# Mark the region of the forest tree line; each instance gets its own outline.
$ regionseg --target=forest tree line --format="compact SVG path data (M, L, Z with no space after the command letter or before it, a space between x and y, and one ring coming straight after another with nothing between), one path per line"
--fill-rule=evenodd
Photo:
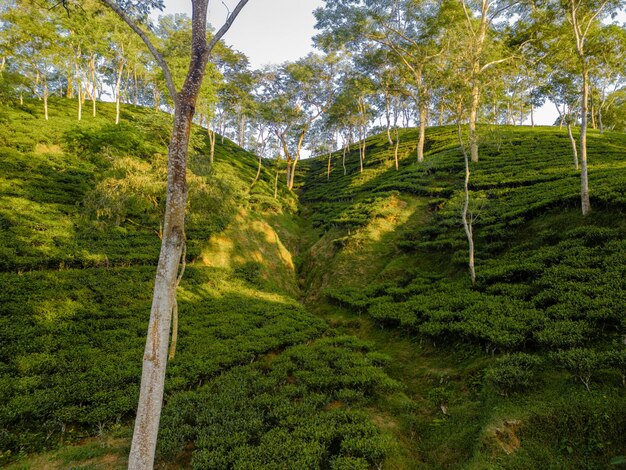
M245 55L221 43L215 48L197 106L196 121L208 129L212 140L217 133L260 155L287 161L287 185L293 186L292 166L296 166L303 149L318 155L355 144L372 131L386 131L390 145L397 145L397 127L419 126L421 133L415 152L419 162L424 158L424 131L427 126L456 123L459 111L469 126L471 159L477 161L481 124L535 125L536 109L550 102L560 116L555 124L569 128L574 152L582 151L574 141L573 126L587 125L593 129L625 131L626 29L612 18L624 7L624 1L486 1L450 0L442 2L385 0L381 2L344 0L330 2L316 11L318 35L314 40L320 51L293 62L253 69ZM77 100L77 120L82 118L86 101L91 114L97 113L97 101L105 99L121 104L148 106L172 112L173 108L162 71L138 36L130 33L119 17L96 0L84 2L70 14L62 8L45 9L32 0L15 0L0 9L0 97L4 100L21 100L25 97L40 99L47 119L47 100L53 95ZM141 20L172 72L176 87L181 85L189 59L192 20L185 15L166 15L153 22L147 14Z

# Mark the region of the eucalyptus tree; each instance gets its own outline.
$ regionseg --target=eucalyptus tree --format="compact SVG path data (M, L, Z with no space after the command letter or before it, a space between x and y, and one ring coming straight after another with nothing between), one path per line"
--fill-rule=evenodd
M243 147L247 145L245 141L247 122L254 114L255 102L253 92L256 85L257 76L250 70L249 59L242 53L220 44L215 50L212 60L221 79L215 81L217 98L208 127L212 148L215 144L216 131L222 135L222 140L228 132L232 140L237 142Z
M578 73L581 79L580 92L580 151L581 173L581 206L583 215L588 215L591 211L588 177L587 138L589 112L590 76L602 46L602 35L601 21L626 6L626 0L547 0L548 10L552 13L554 23L563 33L563 41L559 44L561 48L567 47L577 58Z
M612 103L609 97L612 93L626 84L626 27L613 24L602 26L598 33L601 38L601 46L598 50L595 62L595 68L594 72L590 78L592 90L596 90L598 97L598 102L595 108L597 115L600 132L604 132L604 112L609 109Z
M356 56L370 54L377 49L383 49L389 52L387 60L392 63L391 56L395 56L395 61L410 73L404 77L411 81L411 86L405 88L413 99L419 114L419 138L417 146L418 161L423 161L424 154L425 132L427 124L431 81L428 77L429 69L434 68L434 62L443 52L446 46L439 42L444 23L437 21L440 10L446 2L403 0L385 0L381 1L361 0L343 0L337 1L325 0L325 6L316 11L317 27L321 32L316 38L318 45L327 50L340 50L347 47ZM388 141L392 141L388 131Z
M168 155L168 182L161 250L157 269L152 306L144 355L138 408L128 465L130 469L149 469L153 468L163 396L171 321L177 311L176 290L184 269L179 270L179 264L185 261L185 211L187 196L186 171L190 133L198 97L211 51L228 30L249 0L239 0L223 25L211 39L207 41L207 13L209 0L192 0L191 43L189 54L190 61L182 87L178 91L168 64L156 47L141 22L151 8L163 8L161 0L146 0L139 2L124 0L101 0L101 2L117 14L142 40L162 70L170 97L174 105L174 120Z
M116 107L115 125L119 124L120 120L122 97L122 87L125 70L134 66L137 61L147 62L148 58L143 55L143 46L137 36L127 34L126 26L115 17L116 21L111 21L109 30L106 36L108 44L107 52L106 56L109 63L108 67L109 72L105 78L112 91ZM154 88L158 88L155 83Z
M355 141L357 133L362 134L357 130L362 127L363 123L367 126L368 117L362 114L362 108L358 104L360 96L360 90L352 79L352 75L343 73L337 86L337 92L334 96L330 106L324 115L324 120L328 128L333 128L341 136L342 146L342 165L344 177L347 173L346 157ZM359 148L362 149L362 144L359 144ZM362 156L362 151L360 150L360 156Z
M608 104L605 108L603 116L603 124L605 128L620 132L626 132L626 87L610 93L606 99Z
M21 0L4 12L1 19L5 25L3 35L7 50L11 44L11 59L15 62L15 66L27 80L28 87L34 95L43 101L44 117L48 121L48 99L50 92L49 80L55 69L55 65L61 53L57 31L58 26L54 13L40 8L37 4L29 0Z
M289 190L293 190L296 170L307 134L313 125L331 105L335 88L335 74L336 58L330 54L325 56L310 54L300 60L264 70L262 76L258 92L266 110L266 115L270 121L274 134L280 142L287 165L286 183Z
M496 66L510 61L523 54L524 50L531 40L518 30L526 24L523 20L531 11L529 2L517 0L459 0L455 3L449 3L449 8L444 17L449 21L447 30L455 30L454 39L456 60L458 61L459 72L469 85L469 138L471 161L478 162L478 143L477 122L486 75ZM509 26L509 22L515 19L517 27L513 31Z

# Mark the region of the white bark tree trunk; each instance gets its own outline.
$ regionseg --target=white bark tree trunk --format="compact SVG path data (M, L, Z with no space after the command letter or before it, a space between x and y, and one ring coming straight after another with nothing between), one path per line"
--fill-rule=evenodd
M480 99L480 91L476 78L472 86L470 114L469 119L469 130L470 146L471 162L478 162L479 158L478 153L478 139L476 127L477 118Z
M589 192L587 156L587 132L588 110L589 82L589 74L585 67L583 74L583 87L581 111L580 144L581 178L581 198L582 214L585 216L591 212L591 208Z
M464 204L462 214L463 224L468 242L468 265L472 284L475 285L476 281L475 262L475 249L474 245L472 221L469 214L470 192L469 194L470 171L469 160L462 137L460 117L459 117L457 122L458 136L464 158L465 169L464 192Z
M417 149L417 159L419 163L424 162L425 129L426 131L427 119L427 108L424 97L421 96L419 106L419 117L420 120L419 125L419 137Z

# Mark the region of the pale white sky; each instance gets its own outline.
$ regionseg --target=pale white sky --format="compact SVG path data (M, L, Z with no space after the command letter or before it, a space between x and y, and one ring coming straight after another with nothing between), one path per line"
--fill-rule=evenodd
M312 50L312 37L315 33L313 10L322 5L322 0L250 0L238 17L224 39L225 43L249 56L253 69L271 63L280 63L300 58ZM209 4L209 22L217 29L222 25L228 12L220 0L211 0ZM191 16L191 2L187 0L165 0L166 10L162 13L169 14L184 12ZM236 0L224 0L231 10L236 4Z

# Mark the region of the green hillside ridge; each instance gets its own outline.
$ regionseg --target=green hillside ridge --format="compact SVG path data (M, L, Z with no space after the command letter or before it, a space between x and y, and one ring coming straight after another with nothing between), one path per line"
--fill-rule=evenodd
M626 451L625 331L626 327L626 134L590 132L589 140L590 182L593 211L587 219L579 215L579 175L574 169L566 129L513 127L482 128L481 161L472 166L471 192L477 251L477 286L471 286L466 265L466 242L460 220L463 168L455 127L436 127L427 131L426 161L418 165L415 154L416 129L401 130L399 172L384 134L368 138L364 173L360 173L357 148L348 153L345 177L340 151L333 155L330 179L324 156L299 164L296 195L282 189L274 199L274 171L268 161L260 182L251 189L257 157L218 137L215 166L208 165L208 141L202 128L194 132L189 164L188 265L179 293L181 331L176 358L169 365L159 447L159 464L166 468L330 468L334 469L533 468L606 468ZM44 121L38 102L0 110L0 463L18 468L124 468L136 402L164 200L169 116L142 108L127 107L119 126L113 125L113 105L99 104L99 116L76 121L72 102L53 99L49 121Z
M575 171L566 132L557 128L502 127L482 129L481 162L472 165L471 195L477 256L478 285L472 287L467 266L467 243L461 221L464 166L455 127L428 129L426 161L418 165L414 153L417 130L401 131L400 172L395 169L393 150L383 134L368 138L365 171L360 174L358 148L350 153L345 177L340 153L333 154L331 177L328 181L326 156L304 163L301 201L320 237L304 263L304 283L312 308L341 330L372 340L392 358L387 372L407 386L405 392L415 408L390 402L387 411L397 416L406 433L415 436L414 446L424 468L606 468L612 458L626 454L624 441L626 398L622 381L625 369L626 289L626 134L592 132L589 137L590 181L594 211L587 219L580 215L579 174Z
M113 126L114 106L101 103L98 118L87 117L77 123L71 101L52 100L50 122L43 121L37 102L0 110L0 157L2 193L0 211L0 465L12 462L19 468L124 468L139 388L141 362L151 300L166 176L166 146L170 125L170 116L139 108L127 108L120 126ZM208 138L199 127L192 137L188 177L189 189L187 270L178 294L181 323L176 358L169 364L158 461L193 468L274 468L278 466L364 468L379 464L392 447L389 438L369 419L374 396L398 387L380 368L386 358L370 354L370 345L353 337L340 335L306 310L296 299L294 263L273 226L293 213L297 201L285 190L274 200L273 174L265 170L261 181L249 190L256 173L256 157L219 138L213 168L208 163ZM52 453L27 457L48 448Z

